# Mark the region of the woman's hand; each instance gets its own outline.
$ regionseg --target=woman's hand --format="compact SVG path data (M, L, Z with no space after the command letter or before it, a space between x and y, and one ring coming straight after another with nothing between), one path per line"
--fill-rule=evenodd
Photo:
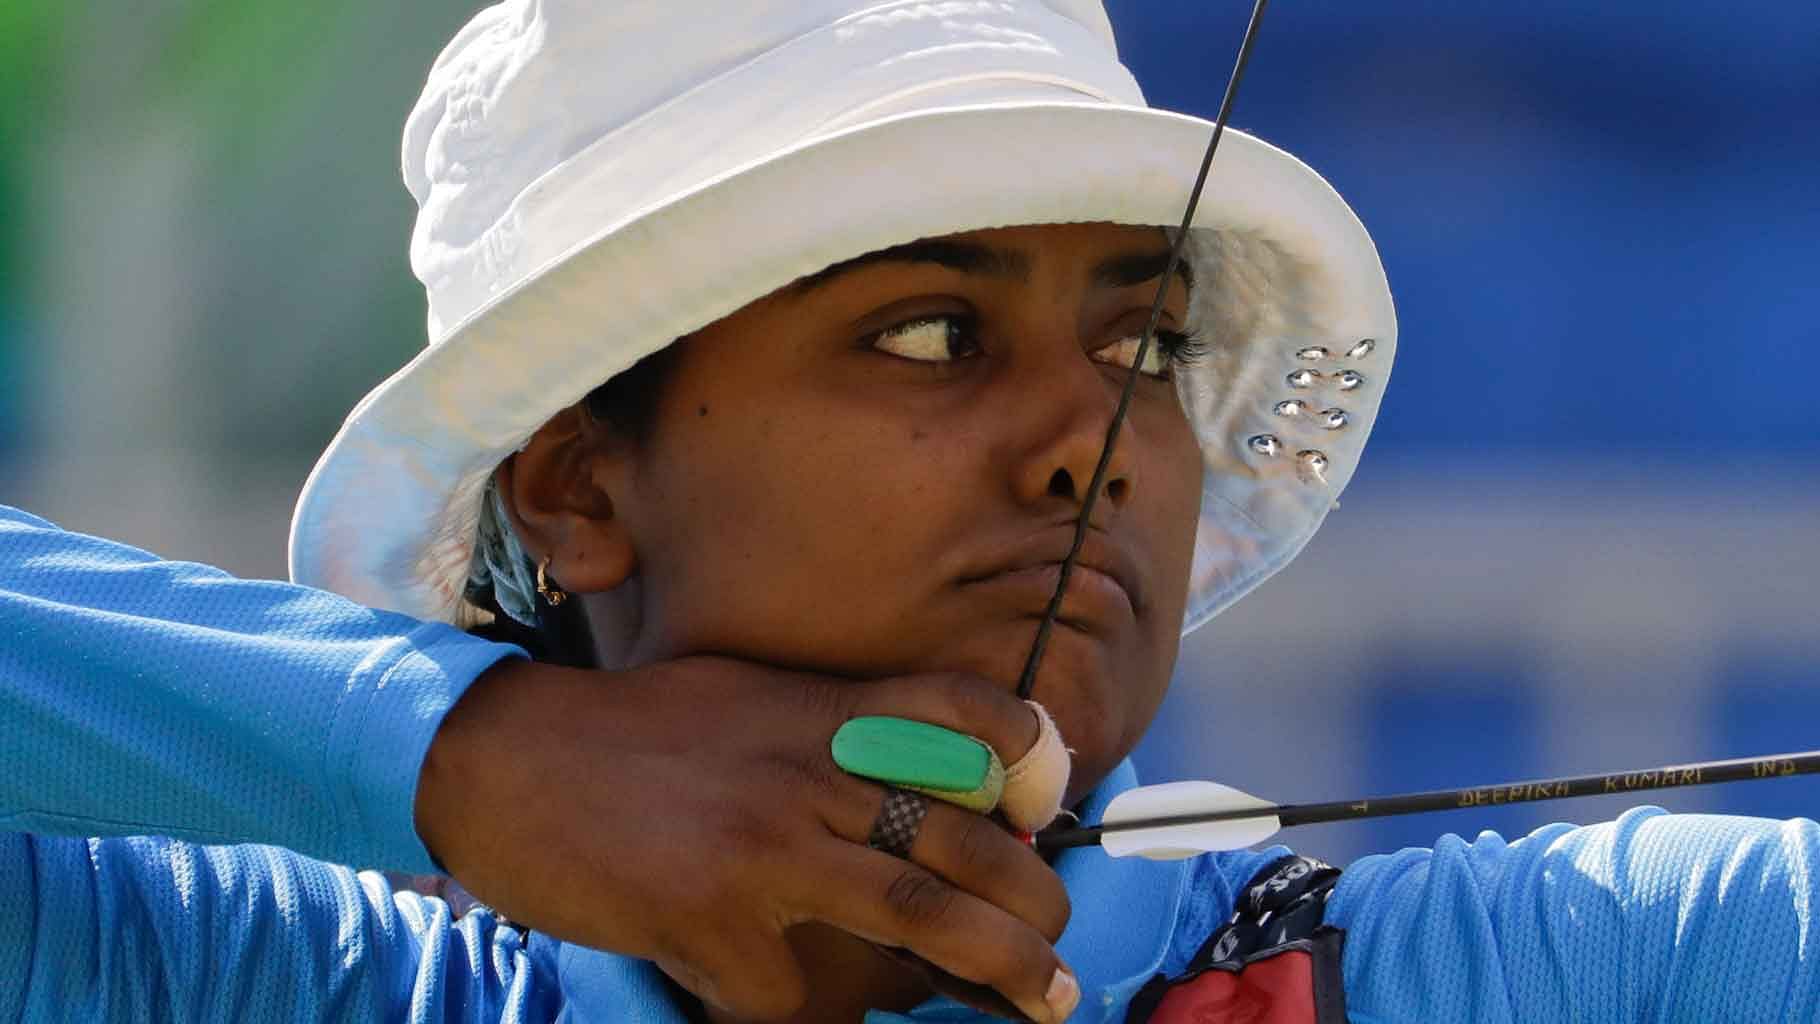
M1069 917L1068 899L1059 879L1035 853L988 819L933 800L907 862L865 846L885 789L842 772L830 757L829 740L842 723L857 715L895 715L980 737L1010 764L1037 739L1037 723L1028 706L989 681L957 675L931 675L870 682L835 680L718 658L689 658L619 673L582 671L517 660L502 663L478 680L453 708L433 741L420 780L415 811L419 835L458 881L503 914L562 939L654 961L701 998L738 1016L769 1018L791 1014L808 998L804 976L784 932L793 926L817 921L885 947L904 950L961 979L995 990L1034 1020L1062 1020L1077 993L1052 947Z

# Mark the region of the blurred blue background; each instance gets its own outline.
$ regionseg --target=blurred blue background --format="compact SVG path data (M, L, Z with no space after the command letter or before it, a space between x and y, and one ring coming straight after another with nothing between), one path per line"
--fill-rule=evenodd
M1175 688L1140 758L1150 776L1208 775L1287 800L1310 800L1820 746L1820 426L1811 397L1820 355L1820 5L1794 0L1739 7L1714 3L1277 2L1268 14L1234 122L1296 153L1335 183L1375 235L1399 304L1402 351L1371 449L1341 509L1296 565L1187 643ZM398 132L433 54L478 5L450 0L297 4L268 0L170 0L146 5L10 0L0 6L0 499L85 529L254 575L281 575L288 509L312 460L354 401L422 343L422 300L404 261L412 207L396 175ZM1156 104L1212 114L1250 5L1112 0L1123 53ZM1291 841L1334 859L1484 827L1517 833L1549 820L1606 818L1625 804L1604 800L1302 830ZM1820 786L1800 780L1660 795L1670 808L1817 816Z

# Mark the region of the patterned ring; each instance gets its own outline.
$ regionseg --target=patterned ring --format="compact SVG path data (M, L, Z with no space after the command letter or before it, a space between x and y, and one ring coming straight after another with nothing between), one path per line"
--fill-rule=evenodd
M909 859L910 851L922 822L928 810L928 800L919 794L894 787L886 787L886 796L873 825L866 845L901 859Z

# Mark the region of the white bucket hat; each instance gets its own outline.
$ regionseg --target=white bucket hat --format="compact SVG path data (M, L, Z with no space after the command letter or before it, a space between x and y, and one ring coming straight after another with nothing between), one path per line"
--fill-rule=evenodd
M1097 0L716 0L678 7L672 0L509 0L479 12L440 55L404 132L404 176L420 207L411 247L412 267L429 292L428 348L357 404L306 482L293 519L289 557L294 580L423 618L460 621L484 489L493 469L551 417L643 357L800 277L859 254L929 236L1001 226L1095 221L1171 226L1179 221L1211 123L1146 107ZM1184 630L1200 625L1281 567L1308 542L1352 474L1377 412L1395 348L1395 312L1372 241L1342 199L1296 158L1240 132L1225 134L1187 248L1196 278L1189 325L1207 342L1207 356L1176 379L1205 457L1204 498Z

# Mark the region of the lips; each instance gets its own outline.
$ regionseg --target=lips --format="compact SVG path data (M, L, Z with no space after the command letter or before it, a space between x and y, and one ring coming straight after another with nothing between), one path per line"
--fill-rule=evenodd
M1145 607L1141 573L1131 555L1101 530L1089 530L1076 561L1057 621L1079 628L1111 627L1134 620ZM1041 615L1060 577L1060 569L1073 542L1073 524L1048 529L1004 547L982 558L960 579L963 585L987 587L998 592L1028 614Z

